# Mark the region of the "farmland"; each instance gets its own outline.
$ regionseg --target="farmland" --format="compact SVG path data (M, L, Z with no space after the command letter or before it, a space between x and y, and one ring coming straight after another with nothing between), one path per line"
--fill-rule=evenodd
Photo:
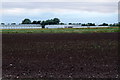
M98 28L61 28L47 29L1 29L0 32L3 33L94 33L107 32L120 32L120 31L119 27L100 27Z
M120 42L118 39L120 33L116 32L108 33L88 33L90 34L82 33L46 33L42 34L40 33L30 33L28 35L25 31L24 35L22 32L15 34L14 32L10 34L6 33L3 32L2 37L3 42L2 43L2 51L3 59L2 57L3 67L3 78L6 79L11 79L16 78L14 79L20 78L18 79L29 78L34 78L38 79L47 78L118 78L118 44L120 44ZM74 30L72 29L66 29L69 30Z

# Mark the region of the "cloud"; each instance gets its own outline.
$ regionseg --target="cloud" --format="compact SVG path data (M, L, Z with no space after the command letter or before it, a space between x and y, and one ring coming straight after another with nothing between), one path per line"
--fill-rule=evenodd
M4 2L118 2L120 0L1 0Z
M2 8L0 10L0 15L2 12L3 16L3 22L19 22L23 19L26 18L30 18L32 20L44 20L51 19L55 17L56 17L60 18L62 22L84 22L91 22L100 23L105 22L112 23L117 22L118 4L117 2L3 2L2 4ZM108 0L104 0L106 1Z
M42 12L47 12L45 11L52 12L64 12L62 13L67 12L79 12L83 11L92 12L109 13L112 13L117 12L118 8L117 10L117 5L116 3L108 2L110 3L104 2L105 3L101 2L102 3L94 2L78 2L80 3L74 2L75 3L67 2L58 2L60 3L56 2L23 2L25 3L21 2L4 2L2 5L3 8L2 8L6 14L6 12L12 13L12 12L16 13L21 12L19 13L24 12L22 13L27 12L35 13Z

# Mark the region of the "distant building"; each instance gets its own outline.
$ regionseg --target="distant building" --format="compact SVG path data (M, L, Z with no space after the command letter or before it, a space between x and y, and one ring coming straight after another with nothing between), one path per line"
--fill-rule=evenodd
M39 24L17 24L17 25L13 23L11 24L6 24L8 25L2 24L1 23L0 27L2 27L2 29L23 29L36 28L41 28L43 27Z
M45 28L73 28L75 26L73 25L45 25Z

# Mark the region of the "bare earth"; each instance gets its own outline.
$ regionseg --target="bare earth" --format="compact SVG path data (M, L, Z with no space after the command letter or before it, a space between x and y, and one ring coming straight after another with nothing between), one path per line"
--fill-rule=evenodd
M38 33L34 34L30 33L31 34L19 34L15 33L17 34L2 34L2 54L3 60L2 58L3 65L2 63L3 75L3 79L16 78L118 78L118 41L118 34L120 33L99 33L81 34L77 34L73 33L65 34L50 34L46 33L42 34Z

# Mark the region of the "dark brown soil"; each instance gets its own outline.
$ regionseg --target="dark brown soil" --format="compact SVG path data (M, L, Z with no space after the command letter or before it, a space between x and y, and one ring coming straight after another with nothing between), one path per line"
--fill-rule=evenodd
M3 34L2 37L2 54L3 60L2 58L3 66L3 78L54 78L118 78L118 71L117 73L118 67L118 41L118 33L101 33L81 34L71 34L73 33L65 34L19 34L15 33L17 34Z

